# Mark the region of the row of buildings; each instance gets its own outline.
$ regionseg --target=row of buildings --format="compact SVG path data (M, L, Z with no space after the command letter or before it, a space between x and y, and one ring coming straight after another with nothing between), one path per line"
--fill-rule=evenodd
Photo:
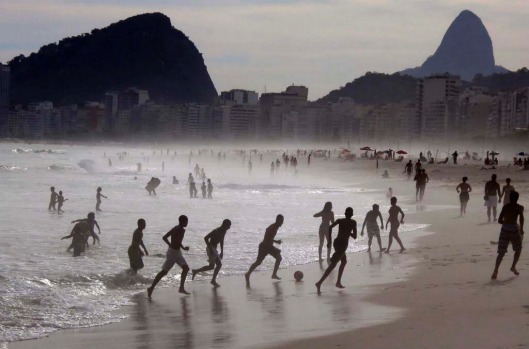
M40 138L93 137L155 137L169 139L223 139L308 140L334 141L355 140L360 142L377 141L440 140L450 138L470 139L479 137L494 138L508 136L529 126L529 87L492 94L481 88L463 88L459 77L447 74L430 76L418 81L416 99L396 103L367 105L357 104L352 98L343 97L332 103L321 104L308 101L308 88L303 86L289 86L281 93L263 93L260 97L255 91L235 90L221 92L218 103L211 105L189 103L170 105L163 105L150 101L148 91L131 88L121 91L107 92L101 102L88 102L83 105L54 106L50 101L32 103L25 108L19 107L9 110L9 67L0 66L0 133L1 137Z

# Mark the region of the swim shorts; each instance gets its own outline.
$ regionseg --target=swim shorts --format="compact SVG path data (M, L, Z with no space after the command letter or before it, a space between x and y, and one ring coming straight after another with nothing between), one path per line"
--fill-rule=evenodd
M469 200L469 193L467 192L461 192L459 196L460 202L463 203L468 202Z
M128 253L130 264L131 269L136 270L143 269L144 265L139 248L133 246L129 246Z
M208 258L208 262L211 263L215 263L219 258L220 260L220 256L217 250L218 249L207 247L206 246L206 250Z
M259 261L263 261L267 255L270 255L277 259L281 257L281 250L272 245L265 245L262 243L260 243L259 247L257 260Z
M498 251L497 249L498 254L504 254L507 252L509 243L511 242L513 251L516 252L521 251L522 247L522 236L518 229L512 230L507 230L502 227L499 238L498 247Z
M335 251L331 257L330 261L332 262L330 263L336 263L342 259L345 256L348 245L348 241L346 240L341 240L335 239L333 243L333 246Z
M484 206L489 207L497 207L498 201L498 197L496 196L488 196L487 200L485 200Z
M163 265L161 269L167 272L170 271L175 264L180 265L178 266L183 267L184 265L188 265L180 250L177 250L169 247L166 253L166 260Z
M379 237L380 237L380 230L378 225L377 224L371 225L368 224L367 227L367 233L368 237L374 237L372 236Z

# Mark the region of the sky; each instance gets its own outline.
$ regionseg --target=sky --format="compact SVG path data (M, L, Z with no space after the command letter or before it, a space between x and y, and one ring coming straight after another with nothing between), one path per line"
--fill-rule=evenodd
M218 92L236 88L253 90L259 93L282 91L293 83L309 87L309 99L314 100L368 72L394 73L403 69L421 65L426 58L434 53L449 25L462 10L469 9L481 18L492 39L497 64L513 71L529 65L529 24L529 0L242 0L0 0L0 62L5 63L17 55L34 53L42 46L66 37L79 35L134 15L150 12L160 12L170 17L173 26L182 31L192 40L203 55L210 74Z

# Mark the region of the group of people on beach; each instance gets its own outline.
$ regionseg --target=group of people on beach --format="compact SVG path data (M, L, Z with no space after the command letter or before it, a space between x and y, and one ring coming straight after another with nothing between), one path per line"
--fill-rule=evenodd
M58 194L55 190L55 187L52 186L50 189L51 193L50 198L48 210L51 211L57 212L59 214L64 212L62 209L64 202L68 200L64 198L62 190L61 192L60 190ZM57 204L57 209L56 207Z

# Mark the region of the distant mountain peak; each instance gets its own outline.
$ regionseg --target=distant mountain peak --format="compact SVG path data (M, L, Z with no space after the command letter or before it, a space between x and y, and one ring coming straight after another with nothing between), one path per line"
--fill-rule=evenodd
M479 17L470 10L463 10L455 19L449 27L435 53L431 56L419 67L404 70L400 74L410 75L416 77L423 77L432 74L450 72L448 73L459 75L465 80L471 80L477 74L489 75L495 73L499 73L508 72L505 68L495 65L492 41L485 26Z

